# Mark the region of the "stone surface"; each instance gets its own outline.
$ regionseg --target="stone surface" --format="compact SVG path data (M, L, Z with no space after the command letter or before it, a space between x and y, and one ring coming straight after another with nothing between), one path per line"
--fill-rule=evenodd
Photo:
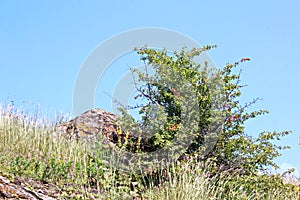
M40 189L36 191L31 187L33 186L26 187L26 185L28 185L25 181L21 181L19 180L12 181L5 177L1 175L0 176L0 199L20 199L39 200L54 200L56 199L51 197L46 194L49 191L41 189Z
M69 138L84 139L88 141L95 141L99 138L100 134L103 136L103 140L107 140L105 141L115 143L118 141L118 137L117 128L114 123L118 116L115 114L106 111L99 108L94 108L76 117L68 122L61 124L56 127L56 133L67 135Z

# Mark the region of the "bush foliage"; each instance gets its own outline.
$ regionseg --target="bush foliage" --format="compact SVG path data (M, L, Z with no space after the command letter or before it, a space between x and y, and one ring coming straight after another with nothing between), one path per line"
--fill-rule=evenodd
M205 47L188 51L184 48L179 52L170 52L166 50L159 50L143 47L136 50L144 64L144 70L132 69L138 94L134 97L140 102L133 106L129 106L129 109L138 109L142 120L129 119L129 115L124 108L122 125L130 132L140 132L141 136L133 137L130 145L135 147L132 151L153 151L166 146L172 149L181 148L171 143L174 138L193 138L185 152L180 152L190 156L194 156L201 160L213 160L220 169L236 168L241 170L245 174L255 173L269 166L278 167L273 160L280 155L279 150L290 147L275 145L272 140L279 140L290 133L289 131L277 132L262 132L256 138L246 134L244 124L248 120L265 114L269 111L262 110L247 112L249 107L259 99L255 99L244 105L240 103L239 97L241 96L240 72L234 73L239 64L251 60L247 57L233 64L228 64L221 69L210 67L207 62L201 63L195 62L196 58L215 46L205 46ZM213 137L217 137L208 152L203 151L207 137ZM137 124L140 129L137 131ZM185 135L193 135L191 137Z

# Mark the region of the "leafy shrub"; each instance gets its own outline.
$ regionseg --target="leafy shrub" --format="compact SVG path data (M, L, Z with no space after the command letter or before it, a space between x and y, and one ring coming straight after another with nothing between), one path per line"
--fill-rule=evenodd
M278 151L289 147L285 146L278 146L271 142L275 139L279 140L290 132L286 131L280 132L263 132L256 138L247 135L244 131L244 124L248 120L269 112L265 110L254 111L249 113L246 110L259 99L256 99L242 106L238 98L241 96L240 73L234 73L234 70L240 63L251 60L248 58L244 58L234 64L228 64L222 69L210 69L206 61L203 65L195 62L195 58L215 46L206 46L199 49L193 49L187 52L184 48L179 52L173 52L171 53L166 50L156 50L145 47L137 49L137 54L141 55L141 59L145 64L145 71L132 69L133 73L138 77L136 82L136 88L138 92L136 99L140 99L144 103L129 107L131 109L139 109L139 112L142 117L139 121L129 117L126 109L121 109L123 112L122 126L127 128L128 132L137 133L141 134L134 137L131 142L133 146L139 146L133 151L140 151L144 152L157 150L166 146L170 148L180 148L179 145L173 147L172 140L177 137L187 137L181 135L192 135L193 139L184 154L189 155L198 156L199 159L206 160L211 157L215 161L217 166L223 166L243 169L243 173L255 173L267 166L279 167L272 161L281 154ZM211 135L217 131L217 136L216 143L211 150L205 154L201 154L201 149L205 144L205 137ZM190 107L184 104L193 104L196 100L196 104ZM153 71L153 76L148 72ZM192 99L187 98L191 95ZM188 120L192 121L187 124ZM144 132L148 131L148 135Z

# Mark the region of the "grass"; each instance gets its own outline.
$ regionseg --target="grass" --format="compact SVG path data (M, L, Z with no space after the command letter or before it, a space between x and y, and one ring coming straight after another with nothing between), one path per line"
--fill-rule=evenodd
M95 151L91 146L82 141L71 140L59 135L54 134L55 125L49 120L24 114L10 105L0 105L0 173L14 179L30 180L31 186L36 189L41 187L47 190L49 195L59 199L147 199L151 200L166 199L172 200L195 199L275 199L299 199L295 190L297 184L283 184L280 175L266 175L242 177L234 173L224 172L211 177L209 163L199 163L191 161L172 164L168 169L144 174L133 174L123 173L111 166L108 152L104 149Z

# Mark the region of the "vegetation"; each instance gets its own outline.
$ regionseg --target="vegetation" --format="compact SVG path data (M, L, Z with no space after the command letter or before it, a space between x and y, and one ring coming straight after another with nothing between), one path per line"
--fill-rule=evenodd
M130 116L123 110L124 115L123 120L124 127L131 127L136 123L141 130L150 130L155 135L151 135L148 140L140 144L139 150L148 151L152 151L165 146L170 146L170 148L180 148L177 146L172 146L172 140L177 137L184 137L181 135L192 135L193 140L190 145L185 154L198 156L200 148L205 145L205 137L217 137L214 147L205 155L202 154L200 159L205 160L209 158L213 158L218 166L225 165L228 167L235 164L235 167L244 169L245 173L249 173L264 169L264 167L269 166L278 167L272 160L280 155L278 150L289 148L288 146L278 146L273 144L271 140L280 140L280 138L290 133L289 131L277 132L263 132L256 138L251 137L245 133L244 128L245 122L250 119L269 112L265 110L261 110L248 113L247 109L259 99L255 99L244 106L240 104L239 99L241 95L240 74L233 73L233 70L241 63L251 59L244 57L241 61L234 64L228 64L222 69L210 69L207 62L202 65L194 61L195 57L199 56L204 52L214 47L212 46L207 46L200 49L192 49L190 52L183 49L179 52L170 53L166 50L161 51L152 49L144 48L137 49L137 53L141 55L141 59L145 64L145 72L138 71L133 69L134 72L137 72L139 84L136 83L136 88L139 93L135 98L143 98L146 103L130 107L130 109L140 109L139 113L142 115L142 121L137 121L132 118L132 123L128 126L128 119ZM154 75L149 75L150 68L154 71ZM136 133L136 129L128 130Z
M297 183L286 182L280 174L266 172L266 168L271 166L278 167L273 160L280 155L279 150L287 148L275 145L272 140L278 140L290 132L263 132L255 138L247 135L244 130L244 124L246 120L268 113L264 109L248 113L247 110L257 99L245 105L241 105L238 98L241 94L240 73L234 74L235 68L242 62L248 61L247 57L233 64L228 64L222 69L209 69L207 62L202 65L195 62L195 58L213 47L208 46L201 49L194 49L190 51L171 52L144 48L136 49L145 64L145 71L132 70L138 78L136 84L138 93L136 99L140 100L140 104L129 108L139 109L142 118L138 121L128 115L126 109L123 109L122 132L127 131L128 135L120 146L133 153L147 155L165 147L175 152L167 165L152 166L151 170L124 172L112 164L110 148L94 148L86 142L66 139L59 135L53 134L55 126L52 122L23 113L11 104L0 105L0 173L13 179L30 179L38 182L52 191L50 195L56 198L67 199L245 199L298 199ZM192 138L187 147L181 143L174 143L175 138L185 141ZM214 145L204 150L208 138L212 140ZM150 76L151 66L155 76ZM150 130L151 134L145 135L145 130Z

